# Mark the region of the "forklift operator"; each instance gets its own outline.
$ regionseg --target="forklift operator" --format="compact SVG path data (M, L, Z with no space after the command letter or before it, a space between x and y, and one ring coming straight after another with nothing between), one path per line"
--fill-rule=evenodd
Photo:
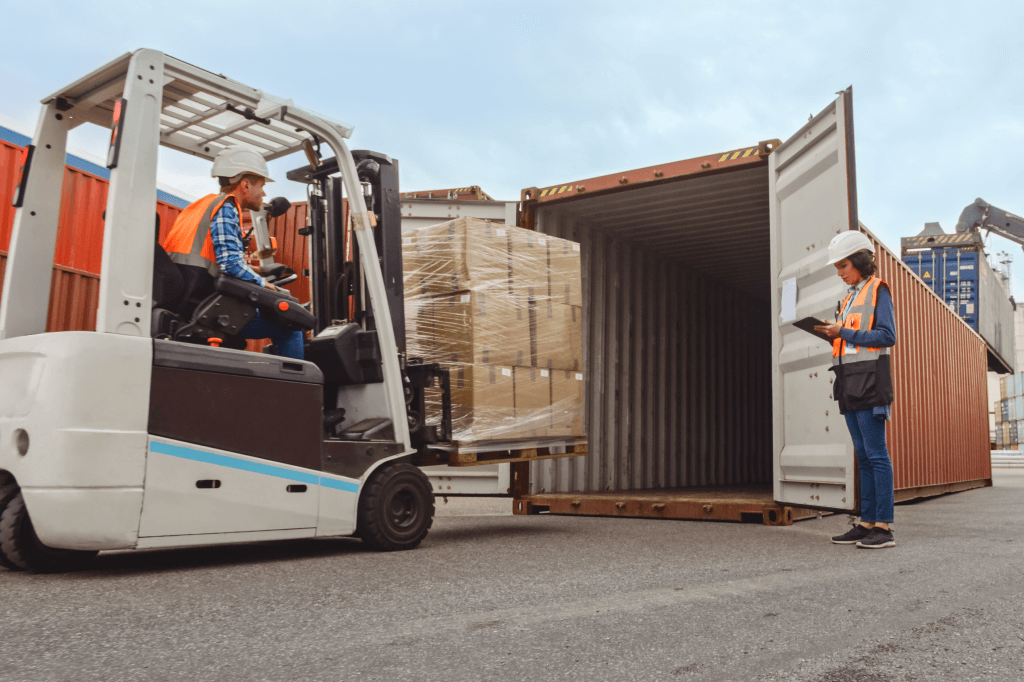
M214 277L222 274L257 284L271 290L278 290L246 263L242 236L240 210L262 210L265 182L271 182L266 162L259 153L241 144L222 149L215 157L211 175L219 179L222 193L208 195L187 207L177 218L162 246L175 263L203 267ZM261 318L259 312L238 334L243 339L271 338L278 355L298 359L304 359L303 332L283 329ZM200 251L198 241L203 240Z

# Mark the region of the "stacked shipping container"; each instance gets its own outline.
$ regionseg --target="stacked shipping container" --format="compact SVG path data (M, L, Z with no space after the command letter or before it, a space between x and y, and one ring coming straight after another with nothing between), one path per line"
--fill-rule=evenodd
M1024 440L1024 372L1015 373L1000 378L1000 400L995 402L993 409L995 420L995 428L994 435L997 448L1002 449L1018 449L1019 444Z

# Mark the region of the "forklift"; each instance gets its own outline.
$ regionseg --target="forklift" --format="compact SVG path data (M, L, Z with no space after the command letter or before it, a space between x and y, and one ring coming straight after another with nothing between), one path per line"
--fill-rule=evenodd
M451 438L451 405L447 369L406 357L397 161L381 153L348 150L351 127L269 94L153 50L143 49L124 55L44 99L34 138L24 151L14 204L17 208L0 309L0 563L9 569L45 572L82 568L100 551L191 546L330 536L356 536L375 550L391 551L417 548L433 524L434 498L430 483L415 463L418 449ZM310 223L299 232L309 241L311 302L303 306L283 288L273 290L172 262L153 236L158 147L163 147L212 161L220 150L240 143L256 150L268 161L299 153L305 164L286 175L308 187ZM111 130L107 164L111 172L106 214L96 332L45 332L68 131L88 122ZM238 333L257 312L281 328L308 331L304 361L247 351ZM285 202L279 199L249 216L266 280L283 286L297 274L274 262L267 222ZM440 390L441 414L426 415L427 388ZM255 402L262 417L251 420Z

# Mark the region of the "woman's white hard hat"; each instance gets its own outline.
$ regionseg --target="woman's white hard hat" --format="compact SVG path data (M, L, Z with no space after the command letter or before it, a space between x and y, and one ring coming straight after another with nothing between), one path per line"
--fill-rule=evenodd
M861 232L852 230L843 232L835 236L831 241L828 247L828 255L829 259L827 264L832 265L860 251L865 250L873 254L874 252L874 246L868 237Z
M269 176L269 172L267 164L263 157L256 151L244 145L232 145L221 150L215 157L211 173L212 177L218 177L234 178L240 174L247 173L258 175L268 182L274 182Z

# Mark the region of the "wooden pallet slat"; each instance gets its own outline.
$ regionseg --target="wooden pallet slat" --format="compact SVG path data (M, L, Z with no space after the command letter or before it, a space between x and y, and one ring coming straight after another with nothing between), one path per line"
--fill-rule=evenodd
M457 443L448 451L438 449L419 454L416 459L416 464L420 466L429 466L446 464L452 467L477 466L498 463L512 463L527 462L551 459L582 456L588 454L588 444L583 438L574 443L563 443L556 447L564 447L565 453L551 452L555 445L490 450L486 443Z

